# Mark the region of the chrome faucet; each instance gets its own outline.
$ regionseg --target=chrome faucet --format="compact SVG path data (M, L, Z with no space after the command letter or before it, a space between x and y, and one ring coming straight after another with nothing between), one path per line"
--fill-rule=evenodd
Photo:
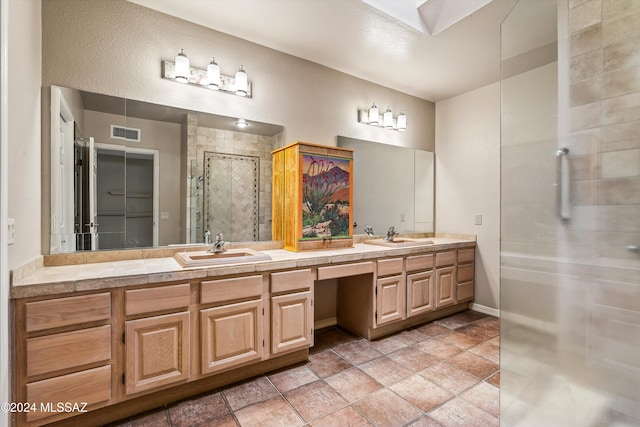
M216 234L215 239L212 245L212 248L207 251L216 254L226 252L227 249L224 246L226 242L223 239L223 233L220 233Z
M399 232L396 232L394 226L391 226L388 230L388 231L385 238L383 239L386 241L393 242L395 236L399 234Z
M368 225L365 225L364 230L368 237L374 237L374 232L372 226Z

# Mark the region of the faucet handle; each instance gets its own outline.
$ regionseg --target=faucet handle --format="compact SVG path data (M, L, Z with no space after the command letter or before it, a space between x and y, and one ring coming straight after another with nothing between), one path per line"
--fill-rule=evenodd
M372 226L366 224L364 228L365 233L370 237L372 237L374 236L374 232Z

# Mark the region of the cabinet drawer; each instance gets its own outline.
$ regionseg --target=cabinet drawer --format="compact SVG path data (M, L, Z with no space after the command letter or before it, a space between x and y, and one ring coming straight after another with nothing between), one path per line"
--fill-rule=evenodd
M432 269L434 265L434 254L429 254L427 255L423 255L411 256L407 257L406 262L406 271L409 272L411 271L426 270Z
M26 340L27 362L27 373L29 377L82 366L98 362L108 362L111 357L111 326L107 325L100 327L28 339Z
M465 283L461 283L457 285L457 300L458 302L474 298L474 282L467 282Z
M394 258L392 259L385 259L377 261L377 276L379 277L396 274L401 274L403 267L403 258Z
M97 294L78 296L26 303L26 328L27 332L39 331L54 328L75 325L90 322L109 319L111 315L110 303L111 305L110 292Z
M288 292L298 290L309 289L313 281L313 277L310 269L302 269L304 270L299 270L271 273L270 277L271 283L271 292L273 293Z
M457 279L458 283L468 282L474 280L474 263L468 264L459 264L457 267Z
M354 263L334 266L322 267L318 267L318 280L323 280L357 275L371 273L373 272L373 264L370 260L369 262Z
M261 275L252 276L224 279L201 282L201 303L206 304L261 296L263 289L263 279Z
M436 253L436 267L440 267L454 265L456 261L456 251L448 251L444 252Z
M459 249L458 252L458 263L472 262L474 259L475 252L475 248L469 248L465 249Z
M160 311L165 310L184 308L188 307L190 303L190 284L179 284L152 288L129 290L125 292L125 311L126 315L133 315Z
M61 402L75 404L87 403L87 405L109 401L111 397L111 366L101 367L40 381L27 384L26 402L48 403L52 402L52 410L56 411L56 403ZM43 408L38 407L38 411L27 413L27 420L32 421L56 414L40 410Z

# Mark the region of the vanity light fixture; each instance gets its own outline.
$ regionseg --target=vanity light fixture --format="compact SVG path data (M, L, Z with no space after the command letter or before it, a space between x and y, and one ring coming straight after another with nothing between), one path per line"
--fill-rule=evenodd
M249 126L249 123L244 119L238 119L235 123L236 126L240 128L245 128Z
M220 68L216 62L215 63L215 58L212 57L211 61L207 67L207 77L209 88L216 90L220 90Z
M406 126L407 120L406 115L403 111L394 119L392 111L389 106L380 118L378 108L374 102L371 108L364 110L359 110L358 121L361 123L392 130L402 131L406 131Z
M175 58L175 80L181 83L188 83L189 77L190 66L189 65L189 60L185 53L184 54L184 49L181 49L179 53Z
M212 58L206 69L201 69L190 67L189 60L184 52L182 48L175 59L175 63L170 61L162 61L162 78L186 84L207 88L221 92L234 95L251 98L251 92L252 86L248 79L247 74L242 64L234 77L230 76L222 75L220 71L220 66L216 63L215 58Z

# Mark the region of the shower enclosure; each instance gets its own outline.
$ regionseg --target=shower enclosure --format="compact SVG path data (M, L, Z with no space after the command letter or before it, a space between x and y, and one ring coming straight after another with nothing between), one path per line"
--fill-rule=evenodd
M640 426L640 59L640 1L578 0L519 0L502 25L501 139L501 426Z

